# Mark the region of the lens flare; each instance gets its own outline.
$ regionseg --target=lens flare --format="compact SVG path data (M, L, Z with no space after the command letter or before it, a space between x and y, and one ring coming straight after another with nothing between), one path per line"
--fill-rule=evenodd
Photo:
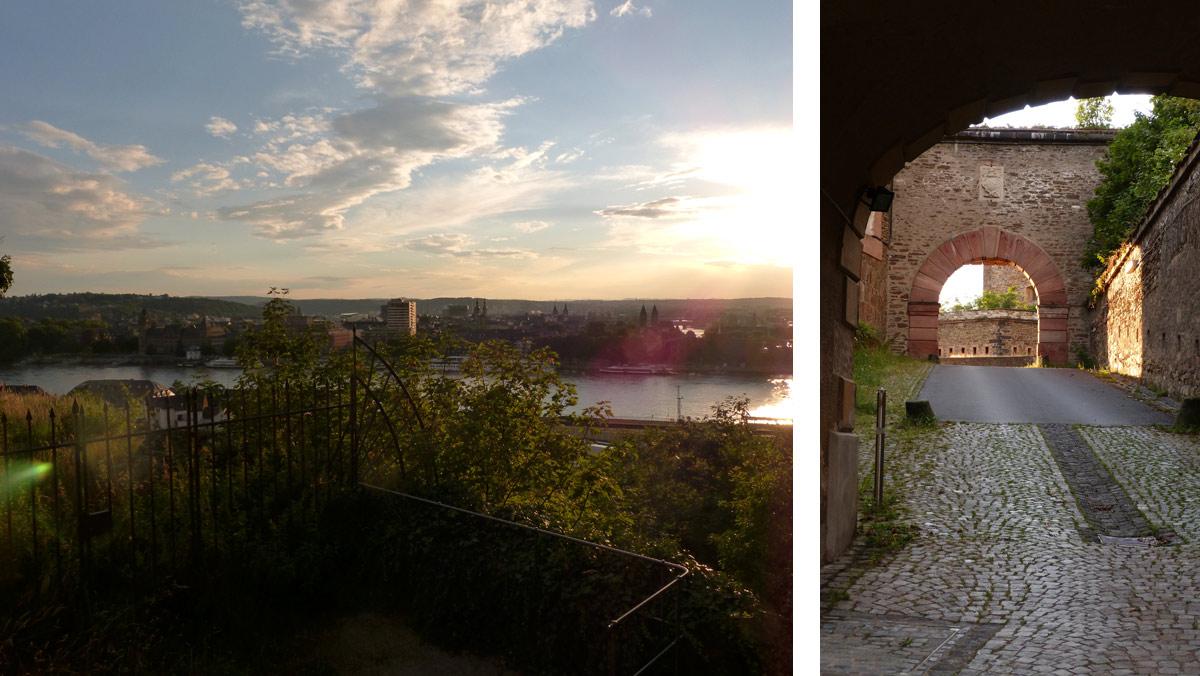
M52 467L50 463L42 462L34 462L23 467L11 468L0 483L0 495L18 491L31 480L36 482L42 476L50 472Z

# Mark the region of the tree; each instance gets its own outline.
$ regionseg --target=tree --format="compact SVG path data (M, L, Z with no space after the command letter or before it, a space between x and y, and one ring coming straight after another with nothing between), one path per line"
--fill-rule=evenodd
M25 355L27 330L18 318L12 316L0 319L0 362L10 362L20 358Z
M265 373L275 374L285 380L302 381L311 377L319 359L321 346L318 334L309 327L303 330L295 330L288 325L287 318L294 314L293 306L285 297L289 289L272 287L268 292L271 298L262 309L263 325L245 334L238 342L236 348L239 365L244 369L242 379L249 383Z
M1077 109L1075 114L1077 127L1081 129L1112 129L1113 106L1108 97L1098 97L1082 99L1078 101Z
M1162 188L1166 186L1200 125L1200 101L1162 96L1152 98L1153 107L1150 115L1137 113L1135 122L1117 133L1104 156L1095 162L1102 178L1093 198L1087 201L1087 209L1094 231L1086 246L1082 266L1100 273L1111 255L1129 235Z
M966 303L957 303L951 307L950 311L1003 309L1034 310L1034 306L1025 303L1019 300L1015 287L1011 286L1005 292L999 294L989 291L984 291L981 295Z
M5 255L0 258L0 297L3 297L5 293L11 286L13 282L13 272L11 266L11 256Z

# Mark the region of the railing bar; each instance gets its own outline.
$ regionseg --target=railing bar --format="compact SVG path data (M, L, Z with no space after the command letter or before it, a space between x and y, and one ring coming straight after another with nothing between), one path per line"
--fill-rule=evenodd
M4 460L4 468L5 472L4 479L6 485L8 484L10 476L10 471L8 453L8 432L7 417L5 413L0 412L0 447L4 451L0 454ZM10 491L6 490L4 492L6 519L6 523L7 541L11 550L13 541L12 522L12 508Z
M111 444L108 439L111 432L108 405L106 402L103 407L104 419L104 427L106 436L105 443L105 449L107 470L106 485L106 507L111 515L112 510L112 504L113 492L112 488L113 466L111 448Z
M56 573L56 584L61 583L62 561L62 552L60 536L62 532L60 505L59 469L57 460L56 415L55 410L51 407L50 414L51 450L52 485L54 493L52 502L54 514L55 533L53 539L55 547Z
M291 425L292 421L290 390L290 381L284 383L285 403L285 434L285 455L287 467L287 488L290 495L293 488L294 480L293 482L292 433Z
M683 637L682 635L677 637L668 645L648 662L632 675L634 676L639 676L643 673L676 645Z
M439 502L360 482L360 486L412 500L462 513L548 535L560 539L666 566L681 571L674 579L608 624L608 629L612 628L650 601L659 596L689 574L689 570L681 565L609 546L526 525Z
M132 452L132 435L128 435L127 440L127 478L129 490L130 532L130 563L136 570L137 550L135 519L134 471L134 464ZM131 421L129 405L126 401L125 408L126 431L131 431Z
M40 582L41 571L39 565L39 546L37 524L37 490L38 486L37 477L38 472L30 472L30 478L31 530L32 538L33 570L37 580L35 595L40 595L41 580ZM32 427L32 411L27 409L27 417L26 415L28 443L29 443L28 460L32 468L36 463Z
M154 489L154 476L157 470L153 448L147 448L147 458L149 470L148 478L150 532L151 536L150 549L150 557L152 582L157 580L157 536L156 499ZM151 405L148 397L144 400L146 405L145 422L147 431L152 430Z

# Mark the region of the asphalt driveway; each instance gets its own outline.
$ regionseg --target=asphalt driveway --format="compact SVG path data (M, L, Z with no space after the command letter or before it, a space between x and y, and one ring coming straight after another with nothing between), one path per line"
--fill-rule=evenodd
M937 419L951 421L1002 423L1053 423L1119 426L1132 425L1172 424L1173 417L1149 406L1087 372L1075 369L968 366L938 364L933 367L918 398L930 401Z

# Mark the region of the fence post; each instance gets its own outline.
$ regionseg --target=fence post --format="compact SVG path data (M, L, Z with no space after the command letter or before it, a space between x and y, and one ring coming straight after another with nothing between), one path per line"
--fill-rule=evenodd
M76 530L80 569L78 585L84 599L85 615L88 611L87 580L89 572L90 542L85 525L85 517L87 512L85 484L87 480L86 461L86 443L84 437L84 426L85 418L78 402L74 400L72 409L75 438L74 450L75 454L76 506Z
M877 409L875 453L874 494L873 493L875 511L878 512L882 509L883 497L884 459L886 409L886 390L880 387L877 394Z
M358 432L357 409L357 369L358 365L357 354L358 335L356 327L353 331L353 340L351 382L350 412L351 452L351 486L358 484Z

